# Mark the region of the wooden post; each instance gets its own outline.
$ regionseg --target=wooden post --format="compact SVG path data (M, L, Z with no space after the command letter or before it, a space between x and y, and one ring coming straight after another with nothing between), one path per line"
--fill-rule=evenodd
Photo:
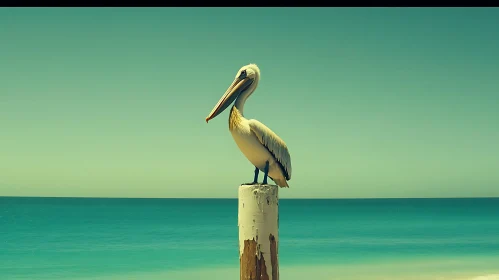
M242 185L239 187L238 202L238 213L240 260L240 280L279 280L278 251L278 186L272 185Z

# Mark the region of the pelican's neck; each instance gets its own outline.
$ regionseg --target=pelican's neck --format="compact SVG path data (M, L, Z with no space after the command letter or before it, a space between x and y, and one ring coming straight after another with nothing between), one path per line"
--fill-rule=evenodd
M229 130L232 131L236 129L240 128L244 118L241 113L237 108L235 105L231 108L231 109L229 117Z
M242 116L243 112L245 103L249 95L249 94L244 93L239 96L238 97L235 102L235 106L241 114Z
M237 108L241 115L243 115L244 107L245 103L248 98L255 90L257 86L259 81L259 77L257 76L254 81L248 88L248 89L242 92L237 98L235 102L235 107Z
M243 111L245 103L247 99L251 94L254 90L254 88L252 84L247 90L240 94L236 100L234 105L231 109L231 111L229 117L229 127L230 131L232 131L236 129L241 127L242 121L245 119L243 115Z

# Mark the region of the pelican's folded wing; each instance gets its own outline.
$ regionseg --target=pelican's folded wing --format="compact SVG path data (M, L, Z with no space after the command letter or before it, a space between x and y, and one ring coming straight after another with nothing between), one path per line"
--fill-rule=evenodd
M249 119L249 123L251 131L256 135L259 140L267 149L274 157L281 168L284 176L288 182L291 178L291 172L292 172L290 155L287 147L284 141L266 126L262 123L254 119Z

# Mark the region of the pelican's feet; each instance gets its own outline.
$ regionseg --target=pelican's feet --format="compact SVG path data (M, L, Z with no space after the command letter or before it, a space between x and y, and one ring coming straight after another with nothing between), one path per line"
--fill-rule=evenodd
M244 183L241 185L261 185L257 182L251 182L249 183Z

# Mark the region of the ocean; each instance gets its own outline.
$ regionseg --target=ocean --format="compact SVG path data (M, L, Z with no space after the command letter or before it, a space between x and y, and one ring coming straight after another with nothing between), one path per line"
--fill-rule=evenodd
M237 199L141 199L0 197L0 280L27 279L73 279L78 280L91 279L108 280L112 279L225 280L239 280L239 265L237 211ZM473 198L467 199L281 199L279 206L279 259L281 280L380 279L499 279L499 198Z

